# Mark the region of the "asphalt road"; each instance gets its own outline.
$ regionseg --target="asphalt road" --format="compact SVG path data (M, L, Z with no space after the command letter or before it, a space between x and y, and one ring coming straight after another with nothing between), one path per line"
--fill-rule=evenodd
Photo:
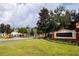
M0 40L23 40L28 39L30 38L0 38Z

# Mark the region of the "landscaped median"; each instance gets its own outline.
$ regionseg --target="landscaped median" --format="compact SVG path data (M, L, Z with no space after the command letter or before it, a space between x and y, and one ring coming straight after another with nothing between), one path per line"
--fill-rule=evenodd
M0 41L1 42L5 42L7 43L0 44L0 55L3 56L1 55L5 56L7 55L10 56L52 56L57 55L55 56L62 55L79 55L79 46L70 45L66 44L57 43L53 41L49 41L42 39L30 39L30 38L26 40L22 40L10 41L6 40L8 41Z

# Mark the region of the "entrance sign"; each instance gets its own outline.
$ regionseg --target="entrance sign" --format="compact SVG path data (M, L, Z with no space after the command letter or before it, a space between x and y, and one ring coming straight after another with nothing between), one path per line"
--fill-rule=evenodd
M69 30L64 29L54 32L54 38L57 39L76 39L76 32L73 30Z

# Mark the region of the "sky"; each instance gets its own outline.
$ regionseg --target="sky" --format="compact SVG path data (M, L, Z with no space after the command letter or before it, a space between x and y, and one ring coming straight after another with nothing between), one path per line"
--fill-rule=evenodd
M13 27L27 27L25 26L35 27L38 20L39 16L38 14L43 7L45 7L49 10L53 10L57 8L56 7L60 6L58 5L62 5L67 9L73 9L78 10L79 6L79 4L75 3L0 3L0 23L9 24Z

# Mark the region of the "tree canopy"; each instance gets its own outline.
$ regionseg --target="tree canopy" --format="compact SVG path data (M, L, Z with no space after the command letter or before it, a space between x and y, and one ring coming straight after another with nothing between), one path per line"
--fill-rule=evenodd
M46 8L42 8L38 14L39 16L39 20L37 22L37 28L39 32L48 33L52 31L56 31L63 28L72 30L75 29L75 25L74 27L73 22L79 20L79 13L75 13L77 12L74 10L69 10L64 8L66 7L60 6L56 8L57 9L51 10L50 11Z
M8 34L12 32L13 30L9 24L6 24L6 25L2 23L1 25L0 23L0 32L3 33L7 33Z

